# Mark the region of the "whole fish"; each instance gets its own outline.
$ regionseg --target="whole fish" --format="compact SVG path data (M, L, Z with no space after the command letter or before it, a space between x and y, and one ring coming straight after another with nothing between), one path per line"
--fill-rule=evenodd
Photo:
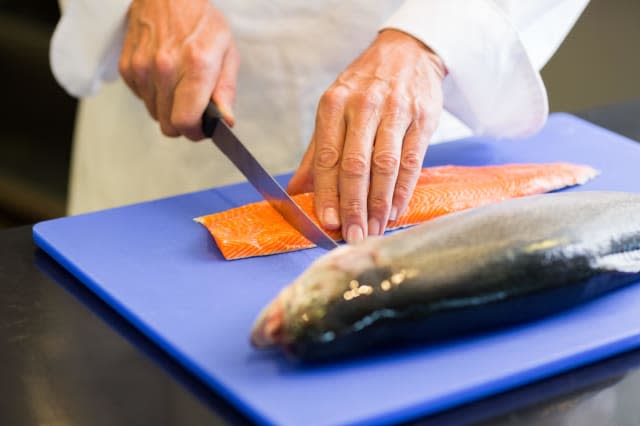
M575 192L538 195L509 200L443 216L410 229L384 237L368 239L358 244L340 247L320 258L291 285L283 289L273 302L261 312L252 333L252 343L258 347L280 346L293 357L308 361L318 361L394 345L442 339L535 319L573 306L640 279L640 194L608 192Z

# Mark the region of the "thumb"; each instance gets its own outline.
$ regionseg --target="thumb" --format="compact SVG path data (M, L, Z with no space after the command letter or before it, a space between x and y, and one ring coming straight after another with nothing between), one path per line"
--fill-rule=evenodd
M313 191L313 157L315 149L315 142L313 138L304 155L298 168L295 172L290 181L287 188L287 192L291 195Z

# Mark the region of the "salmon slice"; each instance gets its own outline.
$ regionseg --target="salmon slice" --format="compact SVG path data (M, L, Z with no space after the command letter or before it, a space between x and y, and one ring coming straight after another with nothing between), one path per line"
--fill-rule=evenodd
M478 167L444 166L423 168L417 186L406 210L397 220L388 222L387 231L417 224L445 214L507 199L546 192L583 183L596 176L598 172L589 166L566 163L544 164L511 164ZM194 219L208 229L225 258L229 260L280 253L314 247L315 246L285 221L265 200ZM304 193L291 197L315 222L319 224L313 208L313 193ZM340 231L326 231L336 241L342 240Z

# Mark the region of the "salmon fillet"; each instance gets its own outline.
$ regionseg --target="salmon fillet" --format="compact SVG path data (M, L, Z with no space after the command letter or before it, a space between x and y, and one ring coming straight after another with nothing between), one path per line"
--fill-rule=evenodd
M478 167L444 166L423 168L417 186L406 210L397 220L388 222L387 230L414 225L445 214L507 199L546 192L583 183L597 175L597 171L589 166L566 163L544 164L511 164ZM265 201L261 201L194 219L205 226L212 235L224 257L229 260L280 253L314 247L314 245L286 222L282 216ZM319 224L313 208L313 193L304 193L291 197L315 222ZM342 240L340 231L326 231L336 241Z

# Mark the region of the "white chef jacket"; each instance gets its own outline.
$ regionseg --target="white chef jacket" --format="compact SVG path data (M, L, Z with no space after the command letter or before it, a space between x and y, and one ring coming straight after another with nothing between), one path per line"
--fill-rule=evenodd
M539 72L567 34L589 0L447 0L215 0L215 4L227 17L241 57L235 112L237 123L234 131L271 173L278 174L296 168L312 133L318 99L337 75L367 47L380 29L392 28L404 31L428 45L442 58L449 72L443 83L445 111L432 141L436 142L474 134L501 137L520 137L534 133L544 124L548 111L547 96ZM75 131L70 187L69 212L74 214L241 181L241 174L210 144L163 137L157 124L148 115L142 101L136 98L118 78L118 61L124 34L126 14L130 0L68 0L51 42L50 57L54 77L72 95L85 98L80 103Z

